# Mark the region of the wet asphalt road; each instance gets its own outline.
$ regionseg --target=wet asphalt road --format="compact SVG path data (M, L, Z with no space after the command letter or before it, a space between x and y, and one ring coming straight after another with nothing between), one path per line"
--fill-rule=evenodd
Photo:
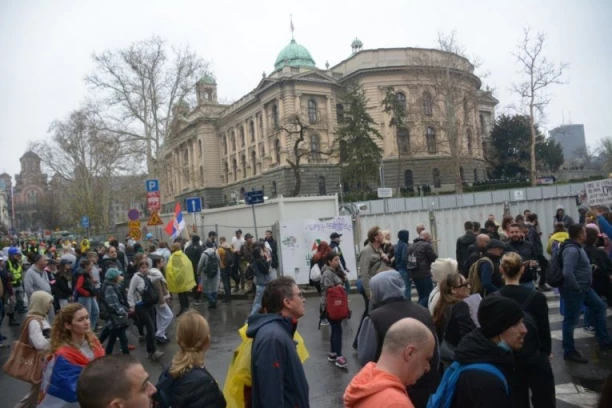
M307 302L306 315L300 321L298 330L304 338L311 358L303 364L309 382L311 407L315 408L342 407L342 395L351 378L359 371L356 354L351 346L364 306L360 295L350 295L353 318L344 324L343 351L349 363L348 369L340 369L327 361L327 354L329 350L329 327L323 327L317 331L319 299L315 297L308 297ZM567 364L563 360L560 340L553 340L553 350L556 357L553 361L553 369L558 396L557 407L589 406L598 396L591 391L599 388L612 369L612 354L598 354L595 339L589 336L576 340L577 348L592 361L586 365ZM230 304L219 304L218 309L208 310L205 305L193 307L202 313L209 321L212 334L212 345L206 356L206 366L222 387L233 352L240 342L237 331L243 324L251 308L252 300L235 300ZM139 358L155 383L163 368L168 366L177 347L175 340L165 346L158 347L167 354L158 362L152 362L146 358L145 344L139 344L136 328L132 325L128 331L129 343L138 346L132 353ZM0 408L11 407L29 390L29 385L0 373ZM19 336L19 328L8 328L8 318L2 324L1 332L8 337L10 342ZM558 320L558 300L552 294L549 301L551 319ZM0 364L4 364L9 354L9 349L1 349L0 354ZM551 322L551 330L561 330L561 321ZM174 338L174 323L170 328L169 337ZM608 317L608 327L612 327L612 317ZM120 353L118 343L115 347L115 353ZM577 328L576 332L582 331L582 328Z

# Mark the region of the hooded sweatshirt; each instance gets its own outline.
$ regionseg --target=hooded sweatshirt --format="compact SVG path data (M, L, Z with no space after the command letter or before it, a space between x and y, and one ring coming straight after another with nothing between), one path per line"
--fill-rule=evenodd
M578 207L579 217L579 223L584 224L586 219L586 214L589 210L590 209L587 205L583 204L582 204Z
M346 408L368 408L372 407L381 408L414 408L406 392L406 388L397 377L376 367L376 363L370 362L351 380L344 394L344 403Z
M568 239L569 239L569 235L567 232L563 231L552 234L548 241L547 248L547 253L552 256L552 251L554 242L556 242L560 244L564 242Z
M396 267L398 271L407 271L407 256L408 250L409 230L400 230L398 233L398 242L395 246L394 250L395 262Z
M281 314L255 314L248 318L247 336L253 339L251 354L252 391L252 408L309 408L309 392L308 383L293 338L298 322L282 316Z
M564 227L567 228L571 225L574 224L574 219L573 221L572 217L565 213L564 207L560 205L556 208L555 215L553 216L555 224L556 223L563 223ZM563 210L563 214L560 218L557 214L559 210Z

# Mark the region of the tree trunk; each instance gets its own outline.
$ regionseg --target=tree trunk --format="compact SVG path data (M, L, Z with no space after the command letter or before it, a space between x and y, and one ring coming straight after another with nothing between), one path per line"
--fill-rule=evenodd
M298 163L297 159L295 165L292 166L294 174L295 179L295 183L293 191L291 196L294 197L298 197L300 193L301 189L301 177L299 165L299 161Z
M536 135L534 119L534 114L533 97L530 106L530 116L529 114L530 130L530 174L531 186L537 186L536 179L537 174L536 169L536 157L535 153L536 143Z

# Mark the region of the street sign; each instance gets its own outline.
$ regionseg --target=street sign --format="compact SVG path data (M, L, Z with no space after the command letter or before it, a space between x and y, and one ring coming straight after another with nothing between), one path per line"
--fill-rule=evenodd
M262 190L259 190L255 191L245 192L245 203L249 205L264 203L264 194Z
M140 216L140 214L138 210L136 209L130 209L128 212L128 219L131 221L135 221L139 220Z
M525 191L523 190L515 190L514 189L513 194L514 201L520 201L525 200Z
M148 222L147 221L147 225L152 226L163 225L163 222L159 216L160 215L156 212L153 212Z
M82 216L81 220L81 224L83 228L89 228L90 226L90 221L88 216Z
M139 221L128 221L128 228L133 229L140 229L141 226L141 222Z
M157 179L148 179L150 180L146 180L146 188L147 192L155 192L159 191L159 180Z
M393 197L393 193L392 188L378 188L377 190L378 198L391 198Z
M153 192L147 192L147 202L148 210L151 212L155 212L160 210L161 208L161 204L160 193L159 191L155 191Z
M201 212L202 208L202 201L200 197L193 197L191 198L186 198L185 201L188 213L194 213Z
M128 233L130 237L137 241L141 239L142 238L142 234L140 230L140 229L135 228L131 228Z

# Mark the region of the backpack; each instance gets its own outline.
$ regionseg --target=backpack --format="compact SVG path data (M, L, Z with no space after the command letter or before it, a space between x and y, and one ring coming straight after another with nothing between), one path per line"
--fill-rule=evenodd
M184 252L185 254L190 260L194 266L194 270L197 265L204 251L204 249L201 245L197 244L191 244L190 246L186 248Z
M574 244L562 245L557 245L556 248L553 242L552 256L549 263L549 267L547 272L546 279L547 282L551 287L558 288L562 286L564 282L563 272L562 255L566 247L571 245L575 246Z
M493 262L487 257L483 257L471 265L468 274L468 282L470 283L472 294L476 293L480 293L482 289L482 285L479 270L481 265L485 262L489 262L494 270Z
M533 290L520 306L524 314L523 322L527 330L527 332L524 338L524 344L519 353L517 353L518 357L517 359L519 363L528 363L538 356L540 351L540 347L539 332L537 323L533 316L527 310L527 308L538 292ZM490 295L493 296L503 296L498 290Z
M145 286L141 294L142 301L146 306L150 306L158 304L159 300L159 292L154 286L150 279L146 276L142 275L139 272L138 274L144 282Z
M335 286L328 288L326 292L326 304L325 309L328 319L336 321L345 319L349 317L348 298L345 289L341 286Z
M212 254L206 254L207 256L207 261L204 270L205 275L209 278L214 278L217 274L219 270L220 260L218 256L213 252Z
M430 396L427 404L427 408L450 408L452 404L457 382L460 376L464 371L473 370L478 370L486 372L496 376L499 380L503 382L506 393L509 396L509 389L507 381L505 377L496 366L487 363L467 364L463 365L458 362L453 362L445 371L442 379L435 393Z

